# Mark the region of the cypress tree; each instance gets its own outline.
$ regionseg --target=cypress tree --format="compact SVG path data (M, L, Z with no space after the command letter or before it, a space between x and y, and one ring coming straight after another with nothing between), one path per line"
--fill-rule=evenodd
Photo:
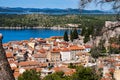
M86 31L86 28L84 27L82 27L81 36L84 36Z
M84 39L84 43L88 42L89 40L90 42L90 38L89 35L85 35Z
M64 41L69 41L68 36L67 30L66 32L65 30L64 37Z
M73 41L73 33L71 29L70 34L70 40Z
M73 32L73 38L76 39L78 38L78 33L76 27Z

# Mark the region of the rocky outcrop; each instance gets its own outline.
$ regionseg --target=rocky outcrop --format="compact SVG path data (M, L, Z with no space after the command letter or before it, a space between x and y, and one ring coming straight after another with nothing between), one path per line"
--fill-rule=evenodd
M11 69L5 54L5 52L2 46L2 37L3 39L2 34L0 34L0 80L15 80Z
M94 40L92 37L91 41L88 42L92 45L98 46L98 45L100 41L101 40L105 40L105 42L104 46L107 47L109 46L109 39L112 37L119 37L120 33L120 21L113 22L111 21L107 21L106 20L105 25L102 29L101 34L102 32L102 36L96 36Z

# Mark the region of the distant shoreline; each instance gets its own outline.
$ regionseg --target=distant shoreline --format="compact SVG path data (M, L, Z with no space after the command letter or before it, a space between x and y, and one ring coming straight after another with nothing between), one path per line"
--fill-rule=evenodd
M69 29L77 28L81 30L81 28L75 27L43 27L39 26L37 27L0 27L0 29L7 29L5 30L9 29L13 30L17 30L30 29L51 29L56 30Z

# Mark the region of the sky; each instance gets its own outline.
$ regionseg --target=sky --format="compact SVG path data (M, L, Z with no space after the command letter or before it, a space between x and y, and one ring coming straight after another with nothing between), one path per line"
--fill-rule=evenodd
M71 8L79 8L79 0L0 0L0 7L16 7L31 8L58 8L62 9ZM85 9L90 10L104 10L102 9L106 10L110 10L111 8L109 4L108 3L105 7L101 8L100 6L97 6L93 3L92 3L85 8Z

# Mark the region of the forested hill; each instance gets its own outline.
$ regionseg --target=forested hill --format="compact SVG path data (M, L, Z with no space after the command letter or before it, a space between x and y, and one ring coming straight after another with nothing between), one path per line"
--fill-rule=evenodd
M14 8L4 7L0 7L0 13L15 13L15 12L19 14L22 13L26 14L31 13L36 13L49 14L80 14L80 12L87 14L87 13L94 14L99 14L112 13L110 11L106 11L94 10L82 10L82 11L78 9L70 9L72 8L65 9L61 9L53 8L55 9L45 8L42 9L38 8L22 8L18 7Z
M32 14L16 15L7 15L3 14L5 15L0 15L0 27L68 27L72 26L70 27L75 26L80 27L80 28L84 26L86 27L89 26L87 27L94 26L98 26L96 27L100 26L98 27L104 26L104 22L107 20L115 20L115 15L48 15L36 14Z

